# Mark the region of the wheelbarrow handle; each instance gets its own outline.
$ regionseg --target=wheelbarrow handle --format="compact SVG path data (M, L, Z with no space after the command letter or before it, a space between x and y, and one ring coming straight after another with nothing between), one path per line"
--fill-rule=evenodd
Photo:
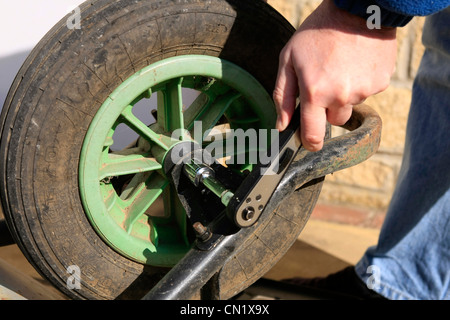
M359 105L354 107L352 117L343 127L352 131L341 136L327 140L324 144L323 149L317 152L310 152L301 148L280 182L257 225L247 228L240 229L237 233L227 236L211 250L202 251L194 246L164 277L152 290L143 297L144 300L183 300L192 299L212 279L219 282L220 276L212 277L217 274L230 257L235 254L253 233L258 224L263 224L269 220L279 205L297 189L308 182L326 175L355 165L365 160L375 153L379 146L381 131L381 120L377 113L366 105ZM220 299L220 291L211 295ZM220 287L218 284L211 287Z
M382 122L380 116L370 107L364 104L354 106L352 115L348 122L341 127L351 131L343 135L326 140L322 149L316 152L311 152L303 148L299 150L296 157L288 169L282 182L290 184L294 190L299 188L307 182L317 178L326 176L328 174L342 170L356 165L368 159L378 150L381 137ZM283 187L279 185L278 189Z

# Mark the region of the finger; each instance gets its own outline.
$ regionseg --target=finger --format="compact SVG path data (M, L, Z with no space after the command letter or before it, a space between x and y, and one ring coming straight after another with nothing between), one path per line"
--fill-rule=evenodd
M298 94L297 77L293 68L289 60L281 58L275 88L273 93L273 97L277 111L277 122L276 127L279 131L283 131L288 125L296 106L296 101Z
M326 111L327 118L328 122L332 125L340 126L345 124L350 118L353 110L352 105L347 105L342 107L328 108Z
M301 105L301 139L303 147L310 151L318 151L322 149L325 136L326 132L326 125L327 117L325 108L318 106L302 100Z

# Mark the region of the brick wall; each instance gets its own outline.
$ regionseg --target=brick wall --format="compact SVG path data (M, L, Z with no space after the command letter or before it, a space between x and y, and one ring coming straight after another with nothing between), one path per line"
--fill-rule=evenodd
M326 180L315 211L312 217L372 227L379 227L382 221L396 183L401 163L404 143L406 124L411 96L412 81L417 71L424 49L421 43L421 32L425 18L415 18L407 26L398 30L398 60L395 74L388 89L384 92L367 99L366 103L376 110L383 120L383 127L381 144L379 150L372 158L357 166L329 175ZM284 15L289 22L296 27L308 16L321 1L315 0L270 0L267 2ZM344 133L341 128L333 128L333 135L338 135Z

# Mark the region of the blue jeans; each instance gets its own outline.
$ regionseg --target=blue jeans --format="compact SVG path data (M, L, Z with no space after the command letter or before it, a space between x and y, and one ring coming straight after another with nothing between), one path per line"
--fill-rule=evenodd
M356 274L372 289L389 299L450 299L450 119L450 7L440 12L427 17L423 32L423 42L426 48L419 70L414 83L412 100L408 123L403 162L397 184L382 228L377 246L369 248L356 266Z

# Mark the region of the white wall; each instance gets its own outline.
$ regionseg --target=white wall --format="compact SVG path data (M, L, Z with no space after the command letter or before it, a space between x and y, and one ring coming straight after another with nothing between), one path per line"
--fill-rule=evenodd
M14 1L8 0L0 0L0 58L28 50L31 50L45 34L49 30L62 18L74 8L85 1L82 0L18 0Z
M14 78L28 54L32 49L49 30L60 20L85 0L0 0L0 109L2 108L5 98Z

